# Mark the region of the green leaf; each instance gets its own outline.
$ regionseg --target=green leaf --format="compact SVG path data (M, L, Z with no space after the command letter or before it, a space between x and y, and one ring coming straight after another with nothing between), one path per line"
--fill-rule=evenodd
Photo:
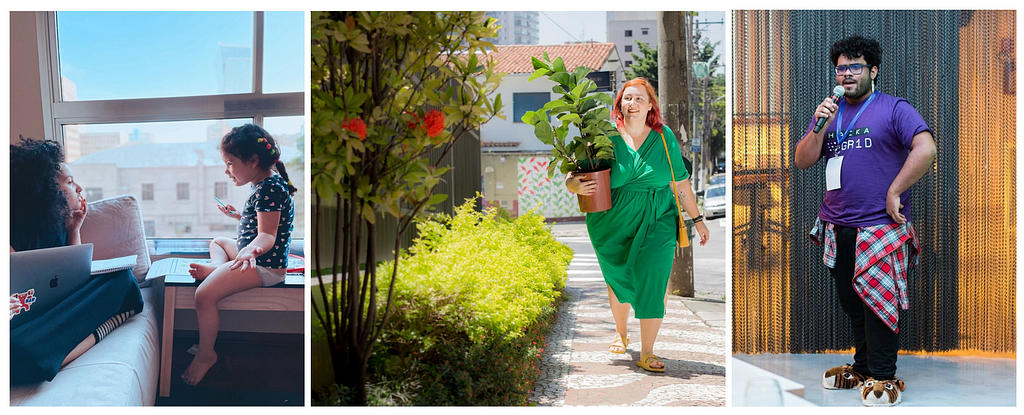
M356 112L357 108L358 110L366 100L368 96L366 93L361 92L349 98L347 107L346 111L352 112Z
M591 71L590 67L582 66L578 66L573 72L573 74L579 82L582 82Z
M371 224L375 223L376 216L373 208L368 204L364 204L362 210L362 215L365 220Z
M551 178L556 170L556 169L560 163L560 159L556 158L550 162L547 171L548 178Z
M533 72L533 74L528 78L528 82L530 82L536 79L549 73L550 73L550 70L546 68L540 68Z
M552 128L545 117L541 117L541 118L535 125L535 129L534 133L537 138L543 143L547 145L553 145L554 137Z
M448 194L436 194L432 196L431 196L429 200L426 202L426 206L429 206L436 205L442 202L448 198Z
M566 122L575 123L581 123L582 121L579 115L574 113L570 113L562 115L557 118L564 123Z
M549 75L550 80L559 84L564 88L568 88L570 89L575 86L575 85L570 74L564 72L552 73L554 74Z
M559 72L567 72L567 70L563 60L561 57L557 57L552 63L552 67L554 71Z
M594 95L593 95L597 100L606 105L613 106L614 104L614 98L611 96L607 94L603 93L598 93Z
M534 70L545 69L549 71L551 70L551 66L540 60L535 57L531 57L531 62ZM545 51L544 56L547 60L547 56Z

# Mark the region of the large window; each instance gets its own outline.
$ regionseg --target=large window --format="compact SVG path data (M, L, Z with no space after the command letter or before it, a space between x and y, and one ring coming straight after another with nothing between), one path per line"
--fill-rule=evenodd
M541 108L550 101L550 93L546 92L541 93L513 93L514 116L513 121L516 123L522 123L522 116L529 111L535 111Z
M142 201L161 201L142 205L147 237L233 237L238 222L220 213L213 196L241 208L250 188L230 184L218 145L229 129L247 123L258 123L279 141L290 180L297 187L294 238L304 237L303 178L304 154L305 25L304 12L40 12L49 22L41 40L49 51L40 54L40 67L47 71L44 113L49 114L46 135L62 142L75 179L97 196L133 194Z

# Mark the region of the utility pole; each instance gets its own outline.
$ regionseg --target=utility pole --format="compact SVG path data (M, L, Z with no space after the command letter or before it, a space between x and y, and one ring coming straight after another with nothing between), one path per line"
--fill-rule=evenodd
M659 86L659 100L665 125L669 126L676 134L680 149L689 149L690 143L688 131L693 131L685 127L690 117L690 61L693 55L690 49L689 33L691 29L691 12L665 11L658 13L657 25L659 44L658 74ZM668 293L686 297L694 297L692 243L689 247L676 249L673 265L668 284Z

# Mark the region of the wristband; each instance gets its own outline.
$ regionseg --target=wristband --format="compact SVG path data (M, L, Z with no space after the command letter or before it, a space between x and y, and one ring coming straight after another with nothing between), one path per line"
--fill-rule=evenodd
M704 218L702 214L692 219L692 220L694 224L704 221Z

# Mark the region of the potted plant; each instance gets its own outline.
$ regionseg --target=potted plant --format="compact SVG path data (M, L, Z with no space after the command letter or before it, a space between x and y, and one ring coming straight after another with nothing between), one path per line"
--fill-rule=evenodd
M577 195L581 212L600 212L611 208L610 183L610 168L607 161L614 159L614 150L609 135L616 132L615 126L610 121L610 108L614 99L605 93L590 93L597 89L596 82L586 77L592 70L581 65L570 72L560 57L551 62L546 51L541 60L533 56L532 65L535 70L528 82L544 76L556 84L552 89L559 97L549 102L539 110L525 112L522 121L535 127L534 134L542 143L553 146L552 153L554 157L548 168L548 178L552 177L556 169L563 175L570 172L575 176L580 176L582 181L598 180L598 187L594 194L587 196ZM567 139L570 126L575 126L580 135ZM550 121L552 116L558 120L553 126Z

